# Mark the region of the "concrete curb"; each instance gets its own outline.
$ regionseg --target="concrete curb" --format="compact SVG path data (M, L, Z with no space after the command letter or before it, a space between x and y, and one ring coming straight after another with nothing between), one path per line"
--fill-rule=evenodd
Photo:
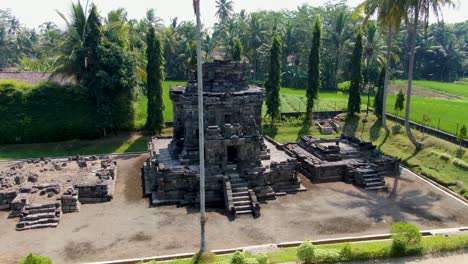
M197 253L182 253L180 254L166 255L143 258L123 259L119 260L95 262L89 262L84 264L136 264L140 262L159 261L168 261L172 260L192 258ZM391 234L385 233L386 234L369 235L354 237L348 237L328 239L324 239L311 241L314 245L335 244L336 243L359 242L372 241L387 240L391 238ZM424 236L431 236L441 234L464 232L468 231L468 227L456 227L458 228L438 229L426 230L419 232ZM235 248L210 251L216 255L222 255L231 254L237 251L242 251L244 247ZM299 246L303 241L294 241L292 242L282 242L275 245L279 248L287 248ZM263 245L255 245L259 247Z

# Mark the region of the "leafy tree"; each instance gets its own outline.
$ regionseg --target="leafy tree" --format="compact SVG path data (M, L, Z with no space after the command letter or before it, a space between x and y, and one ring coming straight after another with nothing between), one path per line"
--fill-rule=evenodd
M347 111L349 116L353 115L360 112L361 101L360 90L362 82L362 72L361 68L362 60L362 51L363 53L362 44L362 31L359 30L358 34L357 34L353 52L351 60L351 84L349 94L348 105L348 109Z
M228 0L216 0L216 7L217 9L216 16L219 20L220 19L221 24L224 24L231 15L233 11L233 2Z
M298 259L306 263L307 264L312 263L313 260L315 255L315 248L313 244L310 241L306 240L297 248L297 255Z
M338 75L341 56L340 55L341 53L346 39L344 33L345 33L346 19L347 21L346 12L343 10L337 14L334 30L331 33L333 42L335 46L336 51L335 56L334 68L333 83L333 88L338 89L337 85L338 81Z
M382 118L383 100L384 84L386 69L386 63L383 63L381 67L379 78L377 82L377 92L374 99L374 108L376 116L380 119Z
M233 60L236 61L241 61L242 59L243 49L242 44L239 38L236 38L234 42L234 47L231 55Z
M321 39L322 29L322 24L320 16L317 16L313 26L312 41L311 49L309 55L308 78L308 83L306 93L307 98L306 121L307 125L311 123L314 100L316 100L321 86L320 58Z
M458 139L460 148L461 151L463 141L467 138L467 129L465 125L463 125L460 129L460 131L458 135Z
M163 54L162 41L159 36L156 36L154 27L150 26L147 36L147 75L148 73L147 82L148 112L147 115L146 128L150 131L159 134L164 126L164 120L163 116L164 104L162 96L162 90L164 78L164 59Z
M83 81L85 69L85 55L84 48L85 40L88 30L87 28L88 18L83 7L79 0L76 4L72 2L71 11L71 15L68 19L63 13L56 11L63 19L66 23L67 28L65 34L65 39L62 45L63 49L59 58L58 64L60 65L55 72L68 76L73 76L78 82ZM89 16L91 16L90 12Z
M402 90L400 89L398 94L397 95L394 107L394 110L398 112L398 113L404 109L405 96Z
M387 31L387 37L386 66L383 94L381 120L382 118L382 124L388 136L390 132L386 122L386 108L388 80L389 76L391 59L392 41L394 32L399 30L402 20L406 15L405 6L407 1L403 0L366 0L358 6L358 10L364 11L366 15L366 21L371 16L377 13L377 20L381 28Z
M279 117L280 113L280 100L279 95L281 80L281 67L282 41L280 36L277 32L273 38L270 53L270 70L267 81L265 82L265 86L267 98L266 104L267 106L267 115L271 116L273 126L275 120Z

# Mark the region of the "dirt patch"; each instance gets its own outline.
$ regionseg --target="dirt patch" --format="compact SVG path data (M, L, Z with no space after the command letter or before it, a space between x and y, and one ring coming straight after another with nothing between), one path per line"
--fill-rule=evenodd
M152 240L152 237L148 235L143 232L139 232L130 237L129 241L132 242L141 242L148 241Z
M412 92L412 96L419 97L439 98L448 99L461 99L461 97L448 94L431 90L421 88L413 85ZM401 89L405 94L406 96L407 88L407 84L391 84L389 87L389 94L398 94L398 93Z
M86 241L88 242L69 242L64 248L63 252L65 256L66 259L73 261L82 257L83 255L88 254L92 254L97 251L96 250L92 242Z
M130 176L122 179L116 179L124 182L124 190L123 194L125 198L128 202L136 202L140 201L143 197L142 183L141 172L141 167L135 166L136 167L121 166L119 173ZM137 164L143 164L147 157L145 154L137 158Z
M73 232L79 232L84 229L90 226L88 225L90 224L87 224L83 225L79 227L73 229Z
M371 221L362 221L362 219L351 218L347 217L333 217L320 222L317 226L318 232L321 234L341 234L361 232L365 231L371 227Z

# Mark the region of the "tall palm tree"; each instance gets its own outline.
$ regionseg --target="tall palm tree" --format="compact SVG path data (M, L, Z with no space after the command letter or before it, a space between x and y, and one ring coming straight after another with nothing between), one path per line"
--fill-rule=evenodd
M340 11L340 12L337 17L335 24L334 31L331 32L331 39L335 46L335 57L333 77L333 84L334 90L335 88L338 93L337 82L338 84L338 76L340 60L340 54L342 50L343 46L345 42L345 38L344 33L346 25L347 20L346 16L345 11Z
M229 17L230 17L233 12L233 2L228 0L216 0L216 7L217 9L216 16L219 20L220 19L221 24L224 24Z
M249 26L250 35L248 41L250 51L251 49L252 55L253 73L253 77L255 81L257 79L258 67L258 49L261 45L262 37L262 30L260 22L260 16L256 13L252 13L254 14L251 14Z
M438 17L441 12L441 8L447 5L452 7L455 3L451 0L410 0L407 6L408 13L410 13L412 17L413 21L409 23L410 24L411 40L411 47L408 71L408 83L406 104L405 115L405 129L409 139L416 148L416 149L420 149L422 147L422 143L417 141L414 137L411 131L409 121L410 109L412 86L413 77L414 69L414 62L416 42L418 23L419 23L420 15L423 19L424 26L426 27L428 22L428 18L431 11Z
M70 18L69 18L57 10L58 15L62 17L66 24L67 28L65 34L65 39L61 45L63 49L62 54L59 59L59 66L55 73L60 73L66 76L74 76L77 81L81 80L83 76L83 62L77 54L78 51L83 48L86 36L87 18L87 4L84 9L79 0L76 4L72 2Z
M374 88L377 84L381 67L385 62L385 44L382 40L380 36L380 32L377 27L377 23L375 21L371 21L367 26L367 27L363 49L363 53L365 65L364 76L364 86L368 92L368 109L370 104L370 93ZM366 111L366 116L368 113Z
M390 65L393 33L399 30L402 21L406 16L406 0L366 0L358 6L358 11L363 11L366 15L366 20L377 12L377 20L382 28L387 31L387 38L386 65L384 86L383 95L382 118L382 124L385 129L387 136L389 135L390 131L386 123L386 105Z

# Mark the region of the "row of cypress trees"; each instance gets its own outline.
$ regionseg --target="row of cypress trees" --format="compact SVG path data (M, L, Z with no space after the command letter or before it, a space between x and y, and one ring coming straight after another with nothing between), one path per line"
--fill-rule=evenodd
M306 91L307 103L305 123L310 125L312 120L312 113L314 105L314 101L318 98L318 94L321 87L320 57L322 28L322 23L319 15L315 21L313 27L311 49L309 54L308 77ZM265 85L267 96L267 114L272 118L272 125L274 124L274 120L278 118L280 114L279 110L280 106L279 94L281 79L281 65L282 43L279 35L275 33L272 43L270 59L270 71ZM347 112L349 117L353 116L361 111L361 87L363 84L362 67L363 47L363 34L359 29L355 37L354 47L351 59L351 83L350 87ZM383 89L385 77L385 62L383 64L377 85L378 90L375 97L374 104L376 114L380 117L382 111L383 99Z

